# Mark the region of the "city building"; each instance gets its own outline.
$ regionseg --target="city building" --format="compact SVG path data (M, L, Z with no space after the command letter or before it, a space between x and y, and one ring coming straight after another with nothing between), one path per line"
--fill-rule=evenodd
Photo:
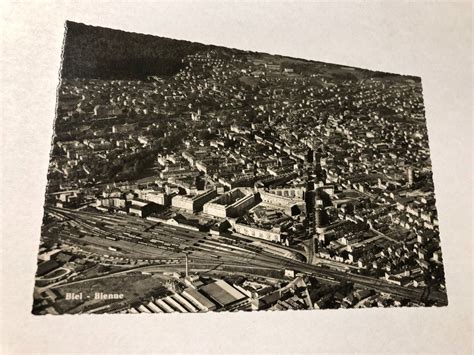
M211 189L201 193L194 195L177 195L172 198L172 206L178 208L187 210L191 212L202 210L205 203L216 197L217 193L216 189Z
M236 188L215 198L204 205L203 212L213 216L222 218L233 217L239 217L255 204L256 199L254 193L250 189Z

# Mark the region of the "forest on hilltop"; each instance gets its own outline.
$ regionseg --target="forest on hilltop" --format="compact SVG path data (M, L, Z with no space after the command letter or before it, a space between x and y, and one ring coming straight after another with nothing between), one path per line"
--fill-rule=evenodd
M62 68L62 77L67 78L127 79L143 79L150 75L167 76L173 75L183 67L182 59L186 56L207 49L219 48L218 47L192 42L172 39L149 35L134 33L93 26L67 21Z
M63 78L87 78L111 80L118 79L144 79L149 76L172 76L184 67L183 58L201 51L217 50L223 58L233 55L250 55L255 58L273 59L280 62L284 61L286 65L303 74L310 74L314 72L321 72L321 67L326 76L334 78L346 79L382 78L386 79L409 78L419 83L420 78L358 68L352 68L351 72L346 69L350 67L340 65L290 57L242 50L150 35L129 32L66 21L66 35L63 52L63 60L61 74Z

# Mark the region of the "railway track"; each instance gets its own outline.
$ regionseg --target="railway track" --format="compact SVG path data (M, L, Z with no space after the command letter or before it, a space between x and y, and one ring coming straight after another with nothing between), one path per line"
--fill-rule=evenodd
M127 233L131 236L128 241L140 243L155 249L158 253L162 250L173 251L178 254L186 252L199 257L225 265L233 263L237 265L247 265L251 267L264 267L276 270L290 269L295 271L313 275L322 279L337 281L350 281L357 285L378 291L410 299L420 299L423 294L423 289L394 285L380 279L375 278L309 264L276 254L266 250L262 247L256 247L242 242L237 245L223 239L213 238L202 232L192 231L174 226L162 225L127 216L103 216L92 212L68 210L54 207L47 207L47 211L52 211L55 215L62 216L67 220L73 221L99 237L112 236L116 238L126 238ZM445 293L432 291L429 298L441 305L447 304L447 299Z

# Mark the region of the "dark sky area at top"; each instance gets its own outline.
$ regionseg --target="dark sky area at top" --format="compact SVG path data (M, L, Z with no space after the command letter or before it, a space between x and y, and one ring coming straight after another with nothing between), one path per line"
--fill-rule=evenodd
M143 79L150 75L167 76L173 75L183 68L182 57L204 50L217 49L223 57L235 54L253 53L257 57L265 54L221 47L182 40L178 40L155 36L128 32L66 21L67 30L63 53L62 78L130 79ZM358 73L365 77L375 77L400 76L400 75L376 72L358 68ZM307 66L317 66L320 62L301 60ZM415 80L420 80L415 77L409 77ZM323 64L332 66L334 64Z

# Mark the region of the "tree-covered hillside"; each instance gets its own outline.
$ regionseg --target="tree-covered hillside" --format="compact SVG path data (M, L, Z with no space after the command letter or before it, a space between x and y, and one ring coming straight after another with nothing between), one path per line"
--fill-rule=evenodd
M330 77L344 79L355 79L378 78L399 79L404 75L393 74L320 62L310 60L291 58L285 56L254 52L167 38L157 36L128 32L67 21L66 26L67 30L63 54L62 78L130 79L143 79L151 75L164 76L170 76L176 74L184 65L182 60L185 56L201 51L218 50L220 55L224 57L231 55L249 55L255 58L264 58L283 63L288 67L294 68L299 73L308 74L318 72ZM416 77L406 76L414 81L421 81Z
M151 75L167 76L175 74L183 65L181 59L187 55L195 53L201 50L215 47L193 42L164 38L156 36L133 33L82 24L68 21L66 25L67 30L64 51L62 74L63 78L77 78L126 79L139 79Z

